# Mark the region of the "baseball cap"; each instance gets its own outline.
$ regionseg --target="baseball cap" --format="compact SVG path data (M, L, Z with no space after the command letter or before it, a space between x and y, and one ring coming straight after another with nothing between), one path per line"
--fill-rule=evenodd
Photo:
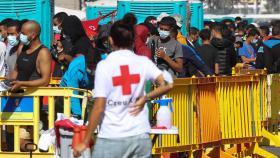
M181 15L177 14L176 14L172 16L176 21L177 26L180 28L181 28L183 23L183 19Z

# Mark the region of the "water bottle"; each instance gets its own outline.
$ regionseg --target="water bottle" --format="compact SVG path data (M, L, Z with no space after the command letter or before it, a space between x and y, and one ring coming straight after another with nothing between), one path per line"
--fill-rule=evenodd
M163 98L159 100L156 100L153 102L159 104L160 107L158 111L157 112L157 117L156 115L157 121L157 127L162 127L160 128L164 127L168 129L170 129L172 126L172 111L173 113L172 104L172 99L170 98L165 98L165 95ZM170 105L170 108L167 106Z

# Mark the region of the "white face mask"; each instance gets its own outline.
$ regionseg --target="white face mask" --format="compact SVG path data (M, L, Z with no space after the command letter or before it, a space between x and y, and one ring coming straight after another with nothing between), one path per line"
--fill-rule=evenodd
M258 39L254 39L250 42L253 44L256 44L258 41Z
M161 39L165 39L170 36L170 31L165 31L158 29L159 34Z
M9 45L14 46L18 45L19 41L16 36L11 36L11 35L7 37Z
M61 32L61 31L58 26L53 26L53 32L56 34L60 34Z
M5 38L1 35L3 34L0 34L0 41L3 42L4 42Z
M147 45L149 43L150 39L150 37L148 37L145 43Z
M28 41L28 36L21 34L20 35L20 39L21 43L25 45L29 45L30 43L29 39Z

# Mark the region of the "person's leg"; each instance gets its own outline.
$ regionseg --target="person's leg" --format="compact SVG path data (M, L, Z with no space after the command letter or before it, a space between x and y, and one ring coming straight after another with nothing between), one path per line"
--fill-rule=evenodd
M128 149L129 145L129 144L125 139L124 141L119 139L118 140L110 139L105 139L97 138L96 143L94 146L94 149L92 153L92 158L125 158L127 154L126 153Z
M149 134L141 134L143 135L136 136L134 140L133 138L131 141L130 148L131 146L131 153L129 157L127 158L151 158L151 156L152 144L150 139Z

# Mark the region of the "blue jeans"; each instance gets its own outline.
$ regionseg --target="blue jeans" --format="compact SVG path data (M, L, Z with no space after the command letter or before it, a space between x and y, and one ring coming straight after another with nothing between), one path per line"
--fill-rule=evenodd
M97 138L92 155L92 158L151 158L151 156L152 144L148 133L135 136L122 138L115 139L111 139Z

